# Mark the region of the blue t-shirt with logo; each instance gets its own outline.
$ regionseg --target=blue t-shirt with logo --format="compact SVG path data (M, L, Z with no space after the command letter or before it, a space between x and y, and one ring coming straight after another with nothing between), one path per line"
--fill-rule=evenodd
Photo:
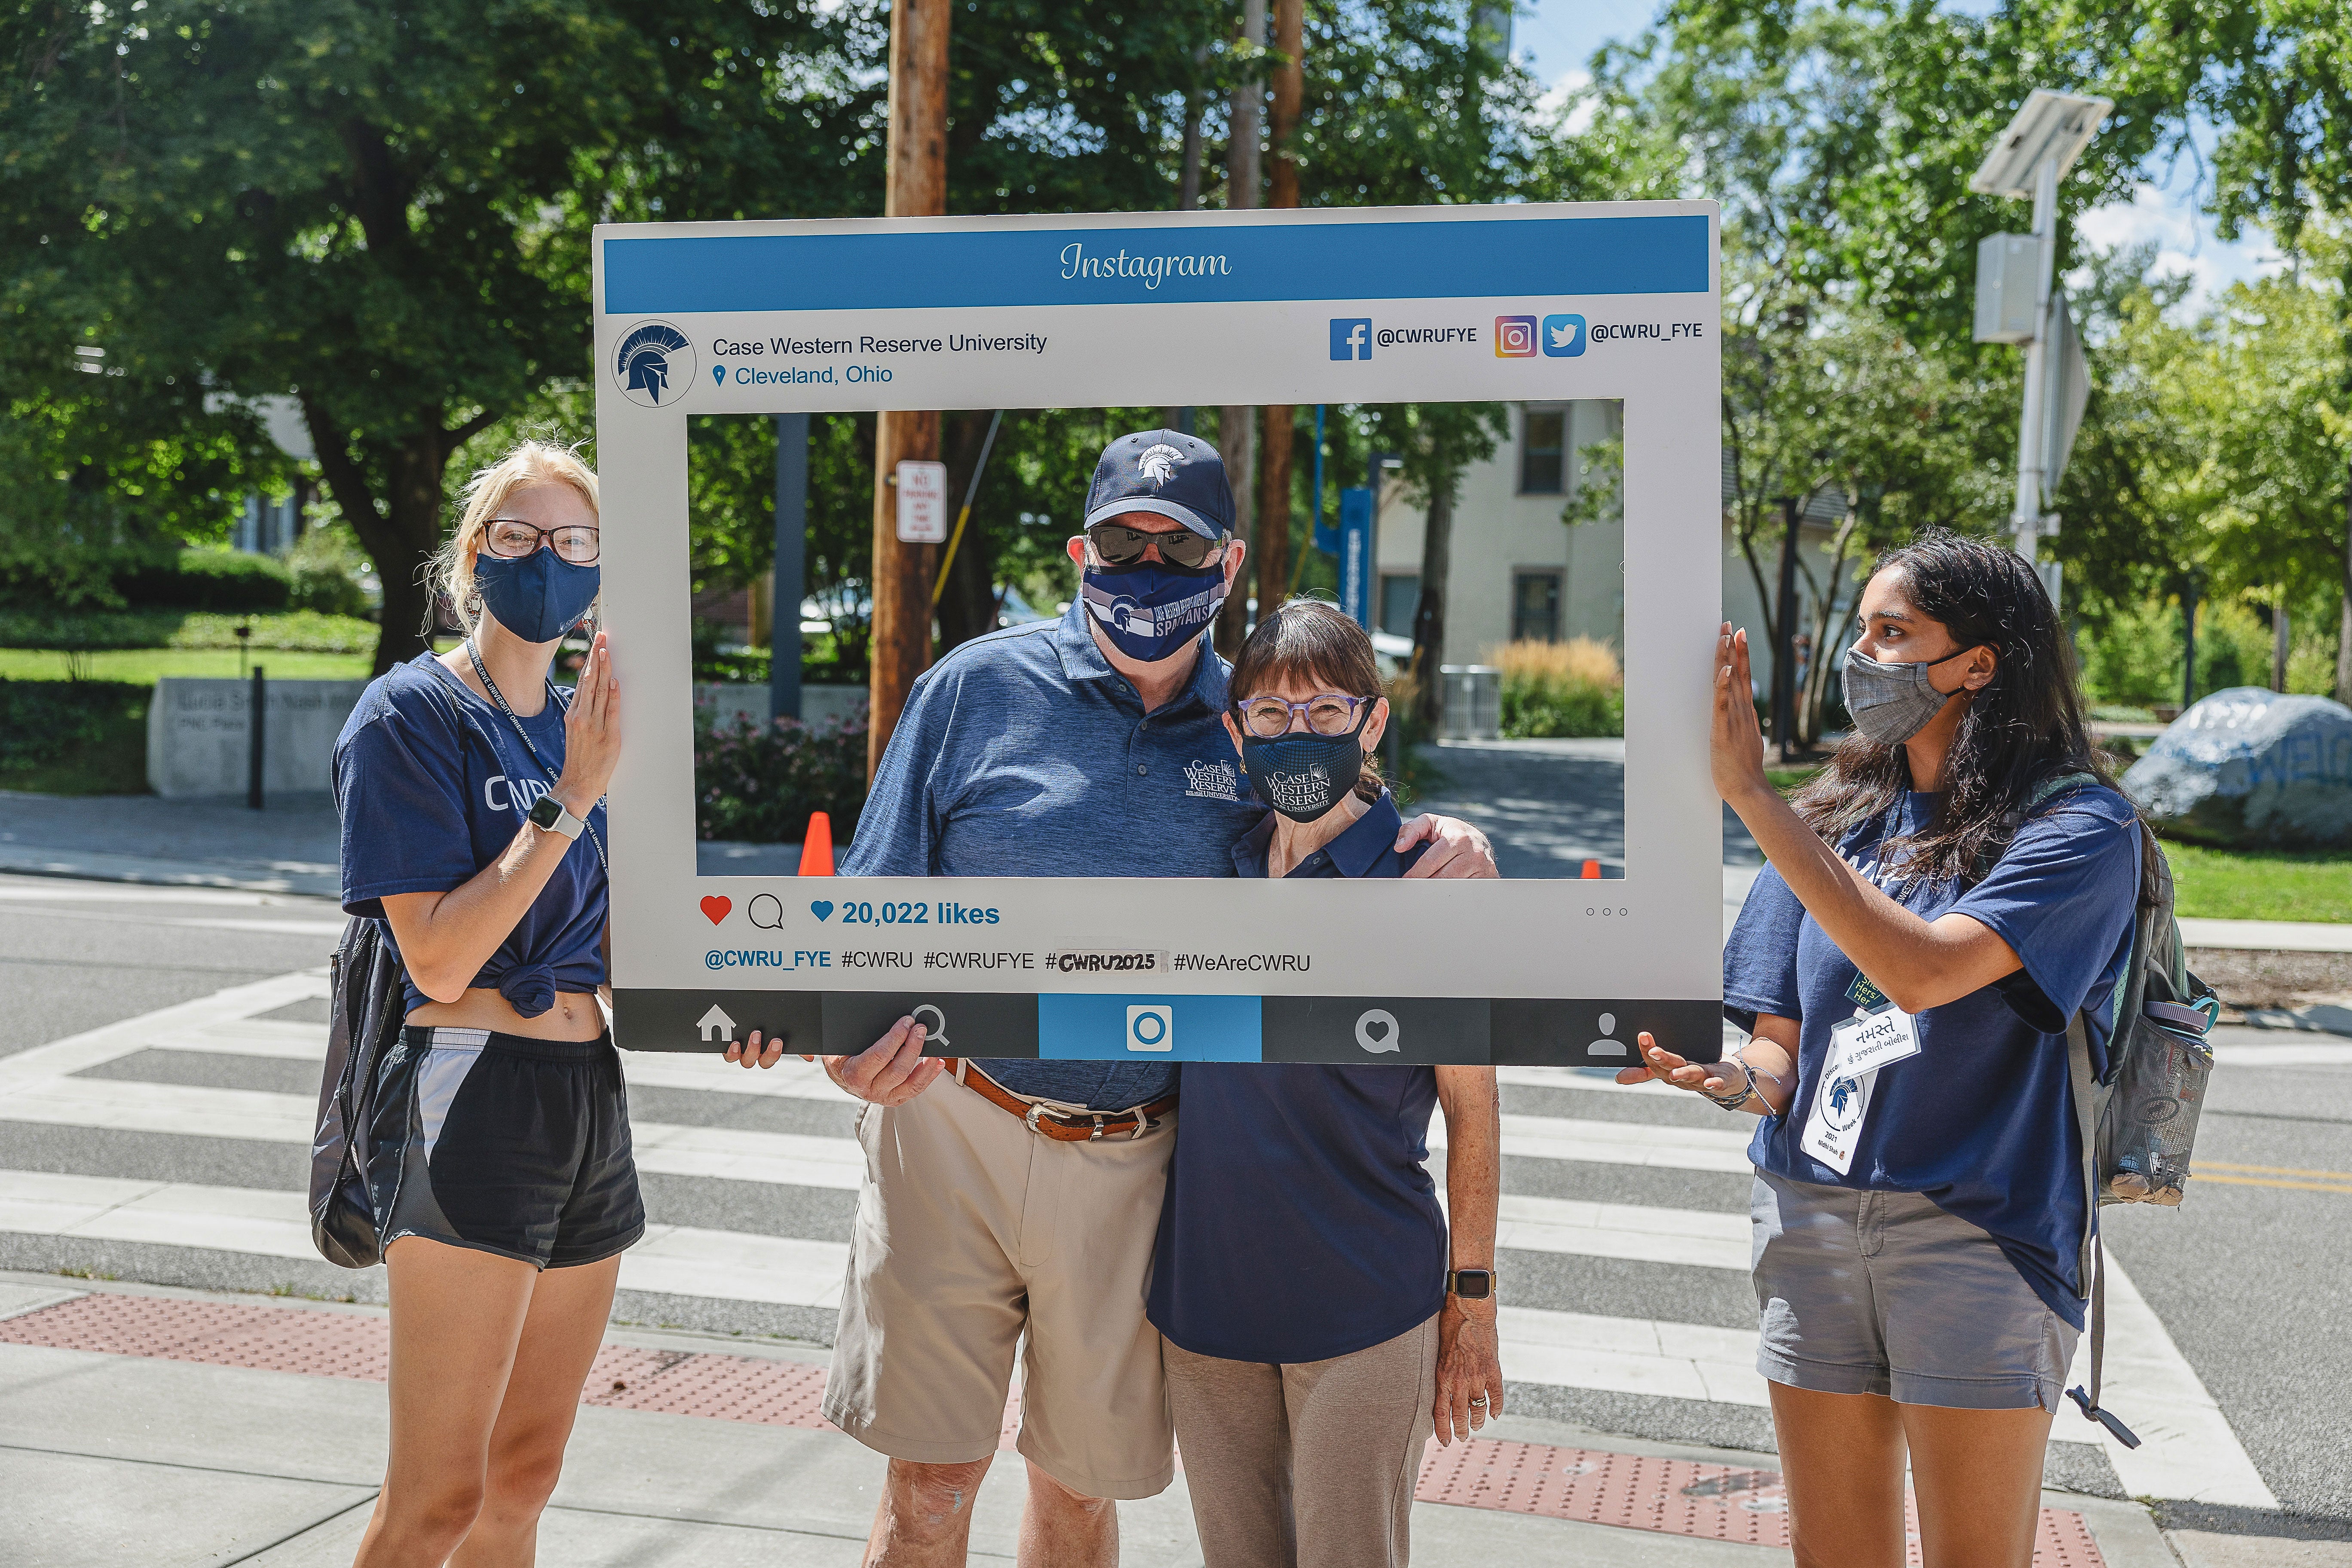
M499 858L511 845L529 811L552 782L501 710L464 686L428 653L378 678L366 689L338 739L333 756L334 788L341 819L343 908L352 915L383 920L386 895L456 889ZM469 988L496 988L526 1017L546 1010L558 992L590 993L607 978L601 946L608 911L608 882L595 846L584 833L570 847L525 915L469 984ZM562 700L551 699L538 714L519 719L547 769L561 773L565 743ZM604 807L600 801L586 818L600 841L607 842ZM412 1010L429 999L411 982L406 1003Z
M2095 1070L2105 1073L2115 991L2131 953L2141 841L2131 805L2111 788L2084 786L2063 794L2029 816L1986 877L1973 885L1905 877L1888 865L1890 841L1931 823L1940 796L1916 792L1848 837L1838 852L1885 893L1927 921L1957 911L1982 922L2020 955L2021 971L1916 1017L1920 1053L1880 1068L1849 1173L1843 1176L1800 1148L1834 1025L1853 1016L1862 1001L1883 1006L1772 868L1760 874L1725 948L1725 1013L1746 1029L1763 1013L1800 1021L1799 1088L1786 1115L1764 1119L1749 1148L1759 1169L1792 1180L1858 1189L1916 1193L1990 1234L2038 1298L2079 1329L2084 1319L2077 1258L2086 1221L2080 1137L2071 1098L2066 1022L2079 1009L2084 1016Z
M1426 1066L1189 1063L1147 1300L1148 1317L1174 1343L1199 1355L1291 1365L1351 1353L1392 1339L1432 1317L1444 1304L1448 1229L1426 1164L1426 1133L1437 1098L1435 1069ZM1289 878L1399 878L1426 849L1393 850L1401 817L1386 793L1363 816L1288 873ZM1265 875L1272 819L1234 847L1232 858L1244 876Z
M959 646L917 680L901 714L840 868L844 876L1232 877L1231 847L1265 814L1251 798L1223 723L1227 668L1203 639L1192 679L1168 704L1147 715L1134 688L1104 659L1077 603L1063 617L991 634ZM979 1061L991 1077L1019 1093L1104 1110L1145 1104L1174 1090L1178 1069L1173 1063L1020 1059ZM1104 909L1106 942L1117 941L1116 909Z

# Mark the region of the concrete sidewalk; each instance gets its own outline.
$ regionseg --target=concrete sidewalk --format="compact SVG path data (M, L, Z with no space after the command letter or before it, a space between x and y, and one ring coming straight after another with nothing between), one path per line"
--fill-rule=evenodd
M208 887L338 898L340 891L340 829L333 804L325 795L286 795L269 799L264 811L249 811L241 801L189 801L139 795L69 797L0 792L0 871L166 885Z
M0 1557L16 1568L247 1563L278 1568L337 1568L348 1562L373 1504L384 1452L382 1311L374 1309L0 1273ZM814 1416L824 1351L787 1342L615 1328L591 1379L563 1479L541 1530L541 1561L568 1564L852 1565L859 1560L883 1461ZM1433 1454L1412 1516L1415 1554L1423 1563L1574 1563L1594 1568L1764 1568L1788 1563L1785 1499L1772 1457L1636 1442L1554 1422L1504 1417L1471 1445ZM2050 1492L2037 1568L2177 1568L2179 1561L2139 1505ZM1122 1562L1135 1568L1182 1568L1202 1563L1182 1476L1161 1497L1121 1505ZM1013 1558L1024 1486L1023 1465L1007 1454L979 1497L972 1543L976 1562Z

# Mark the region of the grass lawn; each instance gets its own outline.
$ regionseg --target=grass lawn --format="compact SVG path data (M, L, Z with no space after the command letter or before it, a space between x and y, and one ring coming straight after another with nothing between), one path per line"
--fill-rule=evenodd
M161 677L238 677L240 655L232 649L137 648L94 651L80 655L85 679L151 686ZM245 663L261 665L269 679L367 679L372 667L371 653L339 654L271 649L255 651ZM0 679L18 680L66 680L68 677L66 654L47 649L0 648Z
M2163 847L2175 877L2177 913L2191 917L2296 921L2352 922L2352 851L2291 852L2273 851L2231 851L2168 841Z

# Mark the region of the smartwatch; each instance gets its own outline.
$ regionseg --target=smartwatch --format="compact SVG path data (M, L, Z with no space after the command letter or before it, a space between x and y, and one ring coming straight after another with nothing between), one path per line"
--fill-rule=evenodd
M551 793L539 797L529 812L527 821L540 829L559 834L569 840L576 841L584 826L583 820L567 810Z
M1446 1291L1464 1300L1488 1300L1494 1296L1496 1271L1490 1268L1450 1270L1446 1277Z

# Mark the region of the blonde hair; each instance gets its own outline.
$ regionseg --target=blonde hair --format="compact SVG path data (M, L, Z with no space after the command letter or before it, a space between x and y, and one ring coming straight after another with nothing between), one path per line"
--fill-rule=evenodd
M481 605L473 585L474 559L481 549L488 524L516 491L537 484L568 485L583 498L592 512L600 514L596 473L580 458L577 449L526 438L470 477L464 490L465 507L456 529L436 551L429 571L429 582L446 597L470 632L476 626Z

